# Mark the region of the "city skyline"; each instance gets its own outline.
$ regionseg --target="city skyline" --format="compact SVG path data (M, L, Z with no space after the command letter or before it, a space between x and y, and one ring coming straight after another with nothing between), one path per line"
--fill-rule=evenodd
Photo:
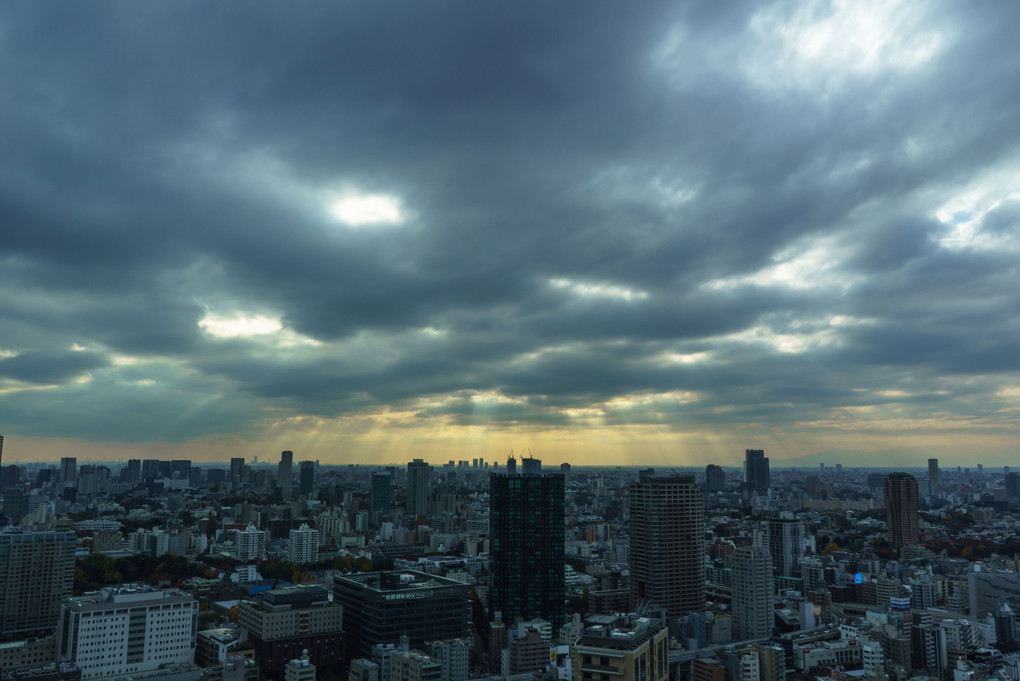
M210 8L203 2L70 6L27 3L0 8L0 67L7 94L0 102L0 405L0 429L8 439L4 462L143 458L277 461L281 450L326 464L505 459L511 451L574 464L671 466L738 465L746 449L763 450L773 466L887 461L889 467L1009 463L1020 433L1020 365L1017 358L1020 233L1020 98L1014 94L1018 5L961 5L947 0L918 6L906 2L604 5L515 3L504 7L402 3L397 8L312 2L297 8L270 3Z
M87 443L84 447L77 443L60 442L45 450L54 452L52 459L37 455L36 440L29 438L26 455L18 456L9 447L3 465L31 465L59 467L64 459L77 459L79 464L112 464L125 467L132 461L160 461L181 460L198 465L218 465L230 469L232 459L243 460L245 465L277 469L282 458L280 452L266 452L260 447L250 444L222 450L231 454L211 454L198 459L181 459L174 444L166 443L153 447L102 443ZM829 450L797 458L772 460L772 467L782 470L822 471L832 473L840 466L847 470L862 469L931 471L927 461L923 462L916 457L932 452L931 447L921 451L908 449L867 452L848 450ZM664 473L671 470L704 472L703 462L682 463L668 456L655 460L615 460L599 463L591 462L589 456L571 462L570 456L556 457L556 453L544 453L558 462L595 469L621 467L638 469L656 465ZM470 463L474 460L499 467L504 465L507 455L522 460L538 455L526 447L524 451L499 452L492 458L473 455L468 458L442 458L434 456L423 461L430 466ZM1010 469L1010 459L1005 455L998 464L966 458L941 459L940 469L998 472ZM319 466L365 466L380 469L396 466L404 468L410 462L397 458L387 460L370 457L364 460L312 460ZM722 453L723 459L709 463L729 472L737 471L746 474L746 451ZM88 451L95 455L72 457L67 454Z

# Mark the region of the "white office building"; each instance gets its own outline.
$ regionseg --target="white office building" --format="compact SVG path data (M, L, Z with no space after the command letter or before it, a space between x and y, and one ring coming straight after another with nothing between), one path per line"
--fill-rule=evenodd
M196 644L198 604L191 595L156 589L143 584L105 588L100 591L68 599L63 604L57 629L58 657L60 661L72 662L80 668L83 680L102 679L158 669L162 664L193 663Z

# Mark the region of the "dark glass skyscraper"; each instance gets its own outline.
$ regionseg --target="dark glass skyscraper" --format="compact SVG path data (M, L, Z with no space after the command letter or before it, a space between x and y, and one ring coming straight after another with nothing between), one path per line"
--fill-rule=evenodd
M283 501L289 501L293 495L293 451L286 450L281 453L281 459L278 465L278 482L281 492L281 497Z
M410 515L427 515L429 511L428 495L429 485L429 464L421 459L415 459L407 464L406 512Z
M232 483L237 484L243 483L244 463L244 458L240 457L234 457L230 459L230 479Z
M910 474L899 472L887 476L884 483L884 491L887 525L890 544L897 548L910 544L919 543L918 515L918 487L916 479Z
M493 474L490 479L490 574L491 610L501 612L503 621L509 625L521 620L540 618L552 622L554 632L565 622L564 603L565 596L564 569L564 476L560 473L542 473L541 461L531 458L522 460L522 471L518 473L513 458L508 463L508 473Z
M726 487L725 482L725 473L721 466L714 464L709 464L706 468L706 480L705 489L708 493L725 491Z
M764 450L759 450L747 449L745 452L745 484L748 490L755 492L761 495L766 494L770 486L770 476L769 459L765 457Z
M299 464L299 495L306 497L310 497L315 491L315 461L301 461Z
M941 490L941 478L938 458L928 458L928 469L929 477L928 488L929 494L938 494Z
M370 497L370 510L373 512L380 512L387 513L390 511L391 499L391 485L392 477L389 471L374 471L371 476Z

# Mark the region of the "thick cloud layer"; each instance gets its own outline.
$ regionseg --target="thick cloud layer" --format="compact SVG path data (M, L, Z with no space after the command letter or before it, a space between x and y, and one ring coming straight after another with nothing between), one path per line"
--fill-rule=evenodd
M976 431L1007 442L1018 434L1020 303L1020 83L1015 35L1020 7L1011 4L788 2L761 4L423 3L182 3L12 3L0 16L0 424L10 434L109 441L184 441L221 435L256 440L269 429L307 417L342 430L346 419L385 428L524 430L656 428L659 433L748 431L771 442L829 433L844 447L854 432L876 447L921 432L963 437Z

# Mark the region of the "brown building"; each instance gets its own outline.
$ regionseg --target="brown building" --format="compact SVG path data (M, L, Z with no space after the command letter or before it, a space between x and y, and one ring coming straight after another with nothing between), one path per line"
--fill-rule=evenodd
M892 473L885 478L884 485L884 496L886 508L886 517L889 541L894 547L898 548L919 542L918 519L918 487L916 479L907 473Z
M642 475L641 481L629 485L630 527L630 586L632 606L646 600L666 609L669 616L677 617L705 609L705 579L704 502L703 493L693 476L655 477Z
M692 664L692 675L693 681L725 681L726 672L725 668L719 661L714 659L696 658Z

